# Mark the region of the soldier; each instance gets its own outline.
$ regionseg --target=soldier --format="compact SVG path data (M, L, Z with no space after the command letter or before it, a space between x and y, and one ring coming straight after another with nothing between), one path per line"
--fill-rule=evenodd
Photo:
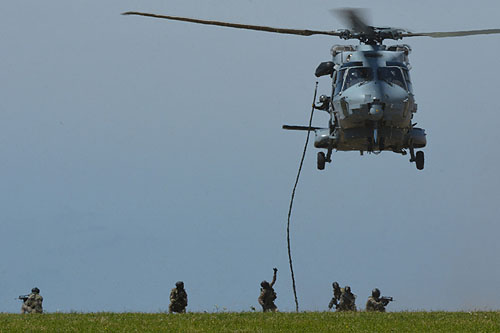
M333 309L334 304L337 310L339 300L340 300L341 295L342 291L337 281L332 283L333 291L333 297L330 302L328 306L329 309Z
M176 281L176 287L171 290L170 297L169 313L177 312L178 313L185 313L188 302L187 294L184 288L184 284L182 281L178 281L177 283Z
M270 283L265 280L261 282L261 290L260 295L258 298L259 303L262 307L264 313L269 311L276 312L278 307L273 303L277 297L273 287L276 281L277 272L277 268L273 268L274 273L272 282Z
M366 305L366 311L372 311L385 312L385 308L392 299L392 297L390 298L381 298L380 295L380 289L376 288L372 290L372 294L368 299Z
M351 292L351 290L350 286L345 286L340 298L340 300L337 307L337 311L356 311L355 300L356 296Z
M23 302L22 306L21 311L22 314L27 313L43 313L42 303L43 301L43 297L39 294L40 292L39 288L36 287L31 290L31 292L28 296Z
M319 102L322 103L318 105L314 104L313 105L313 106L315 109L324 111L328 112L331 99L331 98L325 95L321 95L319 98Z

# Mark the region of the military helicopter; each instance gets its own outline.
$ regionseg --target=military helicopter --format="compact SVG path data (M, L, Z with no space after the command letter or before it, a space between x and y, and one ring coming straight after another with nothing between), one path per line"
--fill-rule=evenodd
M421 32L415 33L404 29L388 27L375 27L368 24L361 10L345 8L334 11L346 21L349 28L332 31L304 30L241 24L138 12L126 12L122 15L136 15L202 24L301 36L324 35L337 37L344 40L358 40L360 45L334 45L331 49L332 60L321 63L314 72L317 77L329 75L332 80L331 96L322 95L319 99L321 104L312 107L326 112L330 115L327 127L283 125L283 129L315 132L314 147L326 150L326 154L321 150L317 155L317 169L324 170L326 162L332 162L332 151L359 151L361 155L365 152L378 154L383 151L391 151L403 155L410 154L410 162L415 162L417 169L421 171L424 167L424 151L414 151L427 145L425 129L416 127L412 120L417 108L409 72L411 68L408 57L411 52L410 46L405 44L383 45L384 40L399 40L409 37L430 37L435 38L454 37L500 33L500 29L494 29L440 32Z

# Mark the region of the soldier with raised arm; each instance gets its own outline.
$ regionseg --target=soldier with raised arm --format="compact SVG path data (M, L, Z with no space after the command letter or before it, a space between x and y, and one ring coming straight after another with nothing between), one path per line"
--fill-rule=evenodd
M269 311L276 312L278 307L273 303L277 297L273 287L276 281L277 273L277 268L273 268L274 272L272 282L270 283L265 280L261 282L261 290L260 295L258 298L259 303L262 307L264 313Z
M176 281L176 287L172 289L170 295L170 299L169 312L172 313L174 312L179 313L185 313L188 302L187 294L184 288L184 284L182 281L178 281L177 283Z

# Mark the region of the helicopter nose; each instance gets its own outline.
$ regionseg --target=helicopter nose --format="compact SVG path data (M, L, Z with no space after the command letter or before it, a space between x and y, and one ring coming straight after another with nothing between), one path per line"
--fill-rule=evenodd
M379 120L382 118L383 114L383 106L380 104L372 104L370 108L369 113L370 115L373 120Z

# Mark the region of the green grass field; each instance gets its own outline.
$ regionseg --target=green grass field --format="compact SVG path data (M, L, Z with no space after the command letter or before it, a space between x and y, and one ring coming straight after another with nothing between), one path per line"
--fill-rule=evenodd
M500 312L407 312L385 313L368 313L364 312L350 313L309 312L301 313L200 313L176 314L172 315L159 313L154 314L140 313L90 313L86 314L72 313L32 314L28 315L10 314L0 314L0 332L33 332L37 331L54 332L75 332L79 331L94 332L213 332L374 332L500 332Z

